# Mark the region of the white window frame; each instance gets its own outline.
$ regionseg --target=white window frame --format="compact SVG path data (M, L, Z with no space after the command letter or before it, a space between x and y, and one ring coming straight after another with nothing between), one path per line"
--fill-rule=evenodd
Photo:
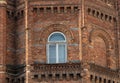
M47 49L46 53L47 51L46 55L47 53L47 63L50 64L51 64L49 60L49 46L53 44L55 44L56 48L56 63L60 63L59 60L58 47L60 45L65 45L65 64L67 61L67 44L66 37L63 33L59 32L54 32L50 34L48 38L48 43L46 47L47 47L46 51ZM63 35L65 39L64 41L56 41L58 42L49 41L50 37L54 34L56 33L59 33ZM55 63L54 62L54 64L55 64Z

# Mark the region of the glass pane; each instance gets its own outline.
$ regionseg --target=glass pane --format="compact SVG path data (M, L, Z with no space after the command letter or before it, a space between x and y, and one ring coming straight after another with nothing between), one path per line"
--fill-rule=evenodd
M49 45L49 63L56 63L56 45L54 43L53 45Z
M50 36L49 41L65 41L65 40L64 36L60 33L54 33L54 34Z
M59 63L65 63L65 53L66 55L65 50L65 45L59 45L58 48L58 53Z

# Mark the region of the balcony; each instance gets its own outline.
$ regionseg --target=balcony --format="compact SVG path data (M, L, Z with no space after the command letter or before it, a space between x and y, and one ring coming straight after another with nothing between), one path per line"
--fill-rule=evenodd
M119 80L120 79L119 76L120 73L116 70L113 70L109 68L100 66L95 64L90 64L90 72L94 74L96 74L96 76L99 75L101 75L98 77L103 76L112 80L115 80L113 79Z
M65 80L63 79L70 80L75 80L82 79L82 74L80 73L83 73L83 66L84 66L83 64L79 62L80 63L72 63L56 64L32 64L31 66L32 78L38 80L39 78L39 81L49 80L53 79L54 80ZM95 82L97 80L101 81L102 80L111 81L115 82L114 81L116 82L119 81L119 73L115 70L114 70L100 66L99 66L95 64L90 63L88 66L90 66L90 78L91 76L90 80ZM117 80L114 80L115 79Z
M80 74L82 69L81 68L81 63L65 63L61 64L32 64L31 67L32 65L32 70L31 71L33 75L34 80L35 79L44 80L48 79L52 79L55 80L53 79L60 80L64 79L71 80L69 79L76 80L81 78L81 75Z

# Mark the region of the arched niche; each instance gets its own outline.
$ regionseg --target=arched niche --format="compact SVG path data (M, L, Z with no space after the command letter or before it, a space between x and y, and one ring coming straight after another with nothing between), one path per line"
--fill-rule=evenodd
M89 39L90 43L90 48L89 49L91 58L91 62L93 62L98 65L102 66L107 67L110 65L113 65L108 63L112 62L108 59L113 55L113 44L112 40L110 36L105 30L99 29L93 29L90 33Z

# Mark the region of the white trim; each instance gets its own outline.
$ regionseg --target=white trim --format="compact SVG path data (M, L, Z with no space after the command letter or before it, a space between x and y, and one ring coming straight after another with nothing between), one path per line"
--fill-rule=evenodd
M67 44L65 44L65 62L67 62Z
M58 52L58 44L56 44L56 63L59 63Z
M58 50L59 46L60 45L64 45L65 47L65 55L64 60L65 58L65 64L67 61L67 46L66 37L63 33L59 32L54 32L50 34L48 38L48 43L46 45L46 50L47 54L46 52L47 56L47 60L46 58L48 65L50 63L49 58L50 53L49 55L49 49L50 47L49 46L53 44L53 45L57 46L55 47L56 51L56 63L59 63L59 53L58 55L59 49ZM53 41L49 41L49 40L51 36L52 35L56 33L59 33L63 35L65 39L65 41L59 41L55 42Z
M48 43L49 42L53 42L51 41L49 41L50 38L53 34L58 33L62 34L64 36L65 40L65 41L56 41L59 42L66 42L66 37L62 32L54 32L50 34L48 38Z
M7 72L1 71L0 70L0 74L6 73Z
M3 67L3 65L0 65L0 67Z
M46 44L47 49L46 47L47 60L47 63L49 63L49 44Z
M56 63L59 63L59 53L58 55L59 51L58 52L59 48L59 45L64 45L65 47L65 62L67 62L67 47L66 43L62 43L58 44L47 44L47 50L46 48L47 52L46 50L47 54L46 52L47 56L47 63L50 63L49 58L49 46L51 45L55 45L56 53Z

